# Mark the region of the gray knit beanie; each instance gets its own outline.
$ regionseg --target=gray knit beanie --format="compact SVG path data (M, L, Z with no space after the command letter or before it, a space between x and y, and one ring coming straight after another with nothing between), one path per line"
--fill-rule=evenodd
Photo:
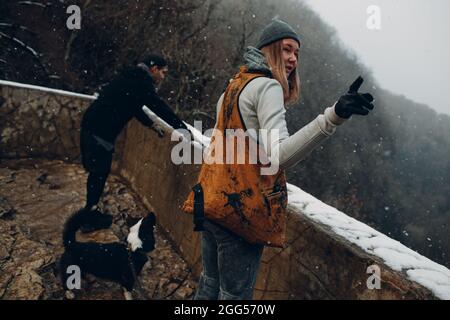
M300 40L298 35L290 25L283 21L277 19L273 19L263 30L258 43L257 48L259 49L274 42L279 40L288 38L292 39L296 41L300 44Z

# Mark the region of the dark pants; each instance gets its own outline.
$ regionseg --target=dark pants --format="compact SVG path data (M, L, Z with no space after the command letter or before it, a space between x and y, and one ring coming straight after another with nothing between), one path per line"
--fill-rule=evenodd
M203 268L197 290L194 299L197 300L251 300L253 295L253 290L257 275L264 246L250 244L238 236L224 228L210 221L205 220L204 225L205 231L202 231L201 244Z
M107 150L104 145L101 145L95 137L88 131L81 129L80 138L80 143L83 168L89 173L87 181L87 195L86 208L89 209L98 203L101 197L106 181L111 169L113 149Z

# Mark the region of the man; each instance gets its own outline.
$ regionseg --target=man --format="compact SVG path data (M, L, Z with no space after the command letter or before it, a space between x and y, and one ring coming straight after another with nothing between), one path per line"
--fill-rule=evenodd
M102 89L98 98L85 112L81 124L80 141L83 166L89 174L87 182L87 198L85 210L95 210L102 194L111 166L115 140L125 126L134 117L144 125L158 132L159 137L164 133L159 127L155 127L152 120L147 116L143 110L144 105L152 111L175 129L184 129L188 130L186 126L157 94L155 86L159 86L166 76L168 71L167 61L160 55L152 54L136 66L126 69ZM104 221L88 221L82 228L83 233L109 227L113 218L109 215L104 215Z

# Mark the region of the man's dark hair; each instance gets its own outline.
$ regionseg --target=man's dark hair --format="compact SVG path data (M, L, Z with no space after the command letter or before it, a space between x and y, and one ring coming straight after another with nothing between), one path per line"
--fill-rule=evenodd
M157 66L159 69L168 65L167 61L161 55L157 54L150 54L141 61L150 68L154 66Z

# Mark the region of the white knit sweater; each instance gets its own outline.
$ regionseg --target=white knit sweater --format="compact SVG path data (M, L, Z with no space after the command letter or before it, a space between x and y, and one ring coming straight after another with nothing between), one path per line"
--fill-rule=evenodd
M260 129L278 129L279 138L266 145L263 143L265 150L272 163L277 163L282 170L293 166L304 158L314 149L335 132L337 126L343 123L347 120L336 115L334 109L334 105L325 109L324 113L319 115L313 120L290 137L288 132L285 117L286 109L285 111L282 87L277 80L266 77L260 77L251 81L243 90L239 98L239 108L244 122L247 129L255 129L256 131ZM217 104L217 119L221 107L224 95L222 94ZM249 134L255 139L257 138L249 130Z

